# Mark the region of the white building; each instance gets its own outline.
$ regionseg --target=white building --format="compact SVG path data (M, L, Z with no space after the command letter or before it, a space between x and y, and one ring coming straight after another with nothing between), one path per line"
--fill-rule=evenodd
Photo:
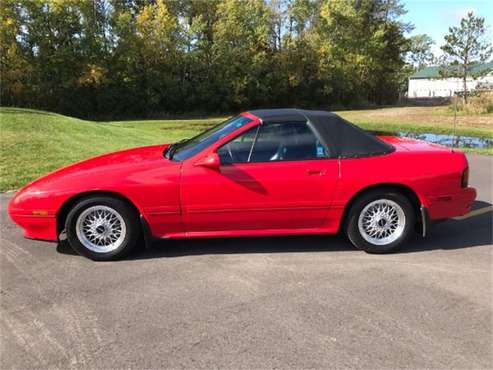
M409 78L408 91L408 98L422 98L445 97L451 97L457 92L463 92L463 81L459 78L444 78L440 76L440 67L436 66L432 66L423 68L415 73ZM489 90L493 88L493 60L491 62L477 65L472 68L472 73L475 74L489 69L489 73L479 78L475 79L471 77L467 79L467 87L468 91L479 89L487 89Z

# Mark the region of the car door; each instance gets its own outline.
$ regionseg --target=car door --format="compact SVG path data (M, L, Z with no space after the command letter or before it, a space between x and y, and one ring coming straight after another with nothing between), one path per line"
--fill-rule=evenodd
M265 123L250 129L217 149L221 162L220 169L212 169L187 163L183 166L181 195L184 227L188 233L217 233L238 232L244 230L288 230L321 228L327 223L329 207L338 182L338 160L329 158L329 153L306 122L284 122L280 123Z

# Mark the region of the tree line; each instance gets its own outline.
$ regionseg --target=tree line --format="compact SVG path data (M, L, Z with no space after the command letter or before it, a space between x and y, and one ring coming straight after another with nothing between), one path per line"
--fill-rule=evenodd
M82 117L123 116L148 116L187 112L228 112L255 107L293 106L312 107L331 107L364 104L386 104L395 102L404 88L410 69L405 57L413 47L412 39L404 36L413 26L402 21L405 10L400 0L74 0L1 0L0 7L1 104L44 109Z

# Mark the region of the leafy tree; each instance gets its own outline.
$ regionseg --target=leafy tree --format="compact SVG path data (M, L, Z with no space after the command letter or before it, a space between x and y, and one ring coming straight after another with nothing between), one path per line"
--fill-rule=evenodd
M145 83L142 87L146 96L146 104L148 109L153 112L162 107L168 108L180 103L181 92L179 66L182 59L182 50L183 40L177 17L170 11L166 3L162 0L157 0L155 4L144 5L136 19L136 31L140 49L141 63L145 69Z
M93 0L2 0L0 4L0 62L2 83L0 93L2 104L34 107L80 116L148 116L171 112L225 112L254 107L291 106L322 107L363 103L390 103L396 100L405 68L404 57L410 46L404 35L409 26L399 21L405 10L399 0Z
M221 79L222 90L220 92L224 102L234 109L239 109L254 105L259 105L269 100L269 96L272 92L271 88L272 75L276 69L273 63L273 50L271 46L271 14L270 10L263 1L253 0L223 0L218 7L218 19L214 27L215 38L214 43L214 53L218 61L218 65L222 72ZM223 109L227 109L226 105Z
M186 50L181 62L182 85L184 89L183 106L185 111L202 109L212 111L220 110L222 100L217 93L220 88L219 80L220 70L219 61L214 52L215 25L218 19L217 7L221 1L215 0L204 1L200 0L189 0L179 2L171 1L181 25L185 41L184 49Z
M395 100L398 94L400 78L399 74L404 65L403 54L406 47L407 41L403 35L407 25L398 21L398 17L404 13L404 9L399 2L391 0L331 0L323 2L320 12L320 23L316 29L320 36L321 68L333 80L326 86L332 90L331 94L335 101L345 103L364 102L388 103Z
M305 0L295 0L287 4L284 23L285 33L282 37L282 47L278 56L279 66L278 70L277 101L282 105L299 105L307 107L327 105L327 95L323 91L323 82L328 76L320 74L320 44L315 25L319 16L320 2Z
M420 69L432 63L435 59L434 55L431 49L434 44L433 39L429 36L425 34L421 34L413 36L409 39L410 46L409 47L408 58L409 62L413 65L415 69Z
M27 58L28 51L17 41L17 37L21 32L22 21L20 13L21 9L13 0L0 1L0 61L2 90L2 104L18 105L22 105L28 97L31 86L30 80L32 69Z
M472 68L475 64L485 62L491 55L493 50L491 45L491 41L486 39L485 35L486 31L485 23L485 19L481 17L476 17L473 12L469 12L466 17L462 18L459 26L450 27L449 32L444 38L446 43L441 47L452 67L441 69L443 75L461 78L463 83L463 99L465 104L467 104L467 76L478 77L478 75L473 75ZM486 73L489 71L484 71L481 73Z

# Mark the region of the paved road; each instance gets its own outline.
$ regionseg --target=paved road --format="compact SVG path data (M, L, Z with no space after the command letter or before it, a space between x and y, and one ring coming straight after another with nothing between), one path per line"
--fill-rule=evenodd
M25 240L5 216L5 206L10 196L1 197L1 314L0 318L1 368L77 367L82 368L310 368L314 367L399 368L493 368L492 307L493 302L492 261L492 212L461 220L453 220L437 225L427 240L415 239L402 253L382 256L370 255L355 250L341 237L302 237L169 242L122 262L95 263L70 253L70 249L48 243ZM492 158L471 156L472 185L479 187L479 209L492 203Z

